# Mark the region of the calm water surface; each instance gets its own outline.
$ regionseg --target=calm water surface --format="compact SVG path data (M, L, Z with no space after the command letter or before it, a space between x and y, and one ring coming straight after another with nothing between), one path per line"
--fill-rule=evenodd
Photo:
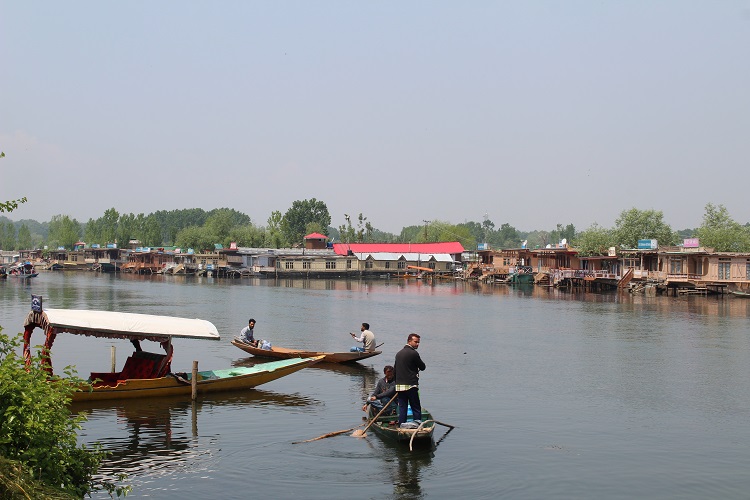
M8 334L21 331L32 293L44 295L45 307L102 309L204 318L216 324L222 336L221 342L176 340L173 371L189 371L195 358L203 370L257 362L228 342L253 316L257 321L256 336L280 345L322 350L347 350L361 322L369 322L385 354L354 366L315 366L252 390L202 398L194 405L179 398L76 406L90 415L80 439L100 443L113 454L102 469L103 474L127 473L133 498L458 498L748 498L750 471L750 301L729 297L647 297L624 294L583 294L536 287L524 288L458 283L312 281L119 276L48 271L26 285L10 279L0 283L0 323ZM422 334L420 352L428 367L421 378L422 402L440 421L457 426L451 433L438 426L435 448L410 452L371 435L362 440L345 435L303 444L293 443L362 423L361 403L411 331ZM116 345L119 367L132 349L128 342L60 335L54 347L53 362L57 369L74 364L81 375L110 369L110 345Z

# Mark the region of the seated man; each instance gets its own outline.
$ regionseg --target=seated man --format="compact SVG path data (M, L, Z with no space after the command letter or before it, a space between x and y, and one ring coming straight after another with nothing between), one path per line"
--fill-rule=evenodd
M363 347L352 347L349 351L356 352L371 352L375 350L375 337L373 333L369 330L369 323L362 323L361 328L361 334L358 338L355 334L351 333L350 334L356 342L363 342Z
M388 404L396 393L395 386L394 370L393 366L388 365L384 367L384 377L378 380L374 391L362 409L366 411L367 403L371 404L378 412L384 405ZM396 410L396 404L392 402L383 414L393 414Z
M258 342L254 338L254 328L256 321L251 318L248 323L248 326L242 329L240 333L240 340L253 346L258 348Z

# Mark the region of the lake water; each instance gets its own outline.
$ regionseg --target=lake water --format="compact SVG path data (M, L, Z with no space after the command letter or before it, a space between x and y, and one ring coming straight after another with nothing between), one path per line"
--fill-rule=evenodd
M253 316L257 321L256 336L280 345L322 350L348 350L361 322L369 322L385 353L357 365L312 367L252 390L201 398L196 404L178 398L83 406L89 415L80 440L100 443L113 454L101 470L107 476L125 472L134 498L511 498L515 499L748 498L750 480L750 344L748 317L750 301L731 297L652 297L568 292L538 287L518 288L458 282L431 284L412 281L313 281L102 275L85 272L47 272L25 284L10 278L0 284L0 323L8 334L21 331L32 293L43 295L45 307L102 309L203 318L215 323L223 337L219 342L176 339L173 371L190 371L194 358L204 370L256 361L228 342ZM438 420L456 426L453 431L437 427L435 448L413 451L385 442L370 432L364 440L344 435L302 444L293 443L362 424L361 404L411 331L423 335L419 351L428 368L420 379L422 402ZM118 367L132 350L128 342L62 335L56 339L52 360L57 371L75 364L80 374L110 370L110 345L117 347ZM34 342L43 342L37 329Z

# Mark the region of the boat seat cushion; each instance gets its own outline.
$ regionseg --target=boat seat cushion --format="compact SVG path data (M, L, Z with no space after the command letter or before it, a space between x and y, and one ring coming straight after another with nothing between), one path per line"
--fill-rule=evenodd
M99 379L102 381L95 385L113 385L121 381L131 379L146 379L157 378L164 375L160 372L164 371L165 366L164 362L167 356L163 354L152 353L144 351L137 351L128 357L121 372L117 373L103 373L91 372L91 380Z

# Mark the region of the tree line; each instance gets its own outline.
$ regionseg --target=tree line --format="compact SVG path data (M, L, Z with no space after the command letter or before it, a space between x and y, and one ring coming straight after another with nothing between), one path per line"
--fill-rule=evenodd
M0 216L0 250L15 250L47 247L72 249L78 241L103 245L115 243L125 248L133 240L146 247L174 246L199 250L213 249L216 244L227 246L234 241L241 247L282 248L302 245L304 235L315 232L325 234L332 242L416 242L459 241L468 250L478 249L480 244L486 244L493 248L540 248L565 241L582 255L604 255L610 247L636 248L639 239L656 239L661 246L678 244L684 238L699 237L702 245L720 251L750 252L750 224L742 225L734 220L723 205L706 204L702 225L694 229L674 230L665 222L661 211L632 208L621 212L613 227L607 228L595 223L583 231L577 231L573 224L558 224L551 230L520 231L507 222L498 226L486 216L481 222L471 221L456 224L438 220L425 221L421 224L403 227L399 235L379 230L361 213L354 216L343 214L345 223L335 227L331 225L331 216L325 202L314 198L296 201L284 212L273 211L264 225L254 223L250 216L231 208L163 210L148 214L119 213L115 208L107 209L101 217L81 223L67 215L54 215L49 222L41 223L32 220L12 221Z

